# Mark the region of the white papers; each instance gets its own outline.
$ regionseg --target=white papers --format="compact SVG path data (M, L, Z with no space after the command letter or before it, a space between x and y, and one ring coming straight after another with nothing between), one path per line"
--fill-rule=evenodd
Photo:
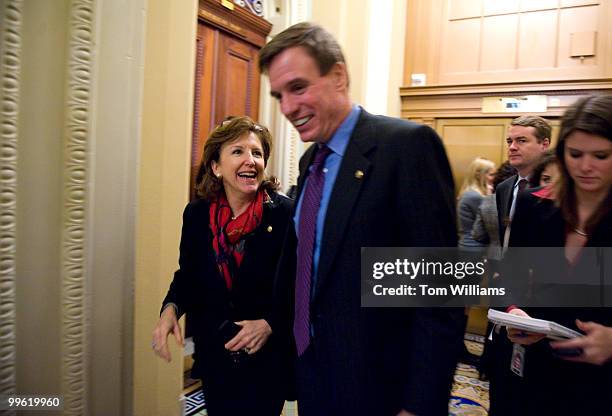
M493 309L489 309L488 314L488 320L493 323L526 331L544 334L549 338L559 340L578 337L583 335L578 332L566 327L551 321L544 320L521 316L516 315L499 311Z

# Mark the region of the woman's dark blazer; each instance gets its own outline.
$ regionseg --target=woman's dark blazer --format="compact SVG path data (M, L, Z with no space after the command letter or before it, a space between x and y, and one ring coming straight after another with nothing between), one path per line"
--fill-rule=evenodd
M224 321L254 320L266 318L270 311L273 295L275 272L291 210L291 200L275 193L270 193L271 202L264 203L262 222L253 233L246 237L244 258L237 274L234 278L232 290L227 289L224 279L218 270L212 245L213 236L209 224L209 203L201 199L190 202L184 210L179 262L180 269L176 271L163 305L171 302L178 306L178 317L187 312L195 343L194 374L201 377L210 376L225 369L228 357L219 328ZM282 333L285 326L278 327L261 350L249 357L255 365L260 365L273 374L284 366L283 360L290 349L290 327L288 323L286 333Z
M593 415L610 415L609 395L612 384L612 363L601 366L566 361L554 356L547 340L543 340L526 347L524 389L522 396L514 401L518 406L516 414L533 415L547 414L564 415L586 414ZM564 247L566 238L566 226L560 210L552 200L539 197L531 190L519 194L512 229L510 247L525 247ZM592 321L608 326L612 326L612 309L592 307L577 308L547 307L531 308L518 305L532 317L551 320L576 330L575 320ZM612 242L612 215L607 215L594 230L587 243L587 247L610 247ZM558 256L540 253L544 264L549 268L568 269L562 250L558 250ZM583 264L594 259L582 256L574 267L573 275L579 277L581 268L589 265ZM538 275L536 270L532 279L537 282Z

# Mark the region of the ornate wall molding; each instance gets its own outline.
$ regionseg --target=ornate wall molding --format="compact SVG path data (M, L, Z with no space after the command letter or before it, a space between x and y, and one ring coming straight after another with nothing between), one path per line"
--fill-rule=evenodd
M16 393L16 238L17 228L16 224L17 210L17 150L20 80L22 32L22 0L5 0L1 11L2 27L0 48L1 54L0 59L2 63L0 69L1 88L0 92L2 117L0 137L0 300L0 394Z
M211 25L215 26L259 47L262 47L266 42L266 37L270 32L272 25L262 17L251 12L245 7L235 7L231 10L225 7L218 0L199 0L198 17Z
M62 289L61 297L62 307L62 392L64 396L64 415L80 415L87 414L88 384L88 321L89 317L87 269L88 213L88 194L87 185L90 174L88 156L92 131L91 124L92 116L91 112L94 72L95 0L73 0L70 9L65 111L64 142L63 206L62 222L61 263Z

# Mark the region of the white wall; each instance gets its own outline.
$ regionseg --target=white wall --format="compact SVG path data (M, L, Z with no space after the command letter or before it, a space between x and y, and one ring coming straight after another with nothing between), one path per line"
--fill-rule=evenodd
M342 0L331 2L323 0L312 0L312 20L320 24L334 35L344 50L351 79L351 98L371 113L399 116L400 110L399 88L402 82L405 33L406 7L406 0Z

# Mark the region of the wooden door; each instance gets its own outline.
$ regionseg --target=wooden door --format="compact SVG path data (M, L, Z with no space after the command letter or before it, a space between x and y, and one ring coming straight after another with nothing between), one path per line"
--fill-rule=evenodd
M259 98L260 76L258 68L258 54L259 48L207 24L200 21L198 25L196 69L194 103L194 119L190 186L193 191L195 184L195 176L200 163L203 147L207 137L212 129L228 116L247 115L257 121L259 109Z
M453 173L457 193L458 192L465 176L469 165L476 157L483 157L493 161L498 166L507 159L507 151L506 138L508 129L513 118L467 118L463 119L441 118L435 120L435 129L441 137L447 152ZM556 144L560 120L547 118L552 127L551 148Z
M199 22L198 27L196 45L196 70L195 79L194 112L192 139L191 166L190 185L190 199L193 199L194 195L195 179L200 162L204 143L211 129L214 125L212 106L213 86L213 80L215 72L215 49L216 39L219 35L218 30Z
M216 104L214 110L214 125L218 125L228 115L247 115L257 121L259 108L259 93L260 79L258 69L258 48L227 34L219 33L219 50L217 66L217 79L214 97Z
M218 2L211 0L200 0L196 50L195 86L190 188L191 200L195 195L194 189L196 176L205 142L211 130L227 116L247 115L256 120L258 119L259 105L260 74L258 67L258 53L271 29L271 24L260 17L254 15L239 6L228 10Z
M483 157L493 161L498 167L506 158L505 137L511 119L502 118L496 119L440 119L436 120L436 130L443 140L449 159L453 173L456 191L460 189L470 163L477 157Z

